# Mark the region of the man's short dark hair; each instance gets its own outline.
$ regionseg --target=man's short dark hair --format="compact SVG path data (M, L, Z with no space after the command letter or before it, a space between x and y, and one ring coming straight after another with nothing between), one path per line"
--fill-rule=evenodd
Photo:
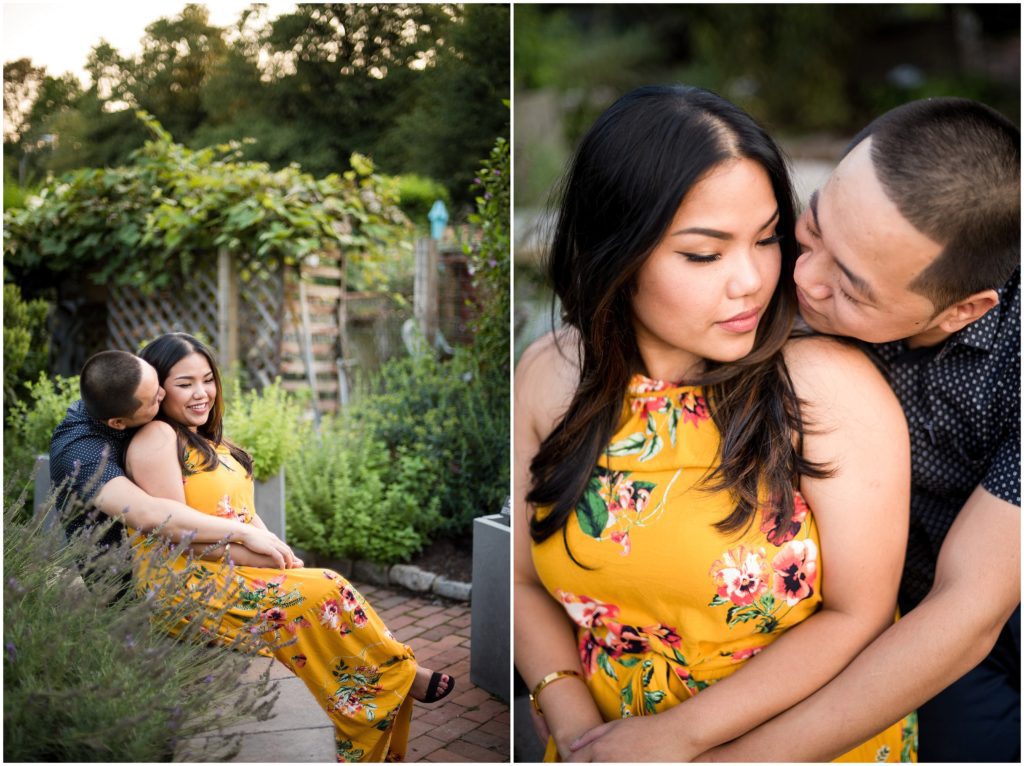
M142 376L141 360L131 353L120 351L104 351L93 355L85 364L80 375L80 394L86 409L90 416L102 422L112 418L127 418L134 414L142 404L135 396Z
M868 137L872 138L871 155L873 166L886 193L902 214L915 228L944 247L942 253L909 286L932 301L937 312L977 292L1002 287L1020 263L1020 131L1009 119L979 102L957 98L933 98L907 103L882 115L857 135L846 152Z

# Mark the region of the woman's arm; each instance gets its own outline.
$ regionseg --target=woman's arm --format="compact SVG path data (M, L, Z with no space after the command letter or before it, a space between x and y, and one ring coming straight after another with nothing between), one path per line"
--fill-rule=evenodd
M531 690L549 673L560 670L574 670L582 675L574 630L564 610L548 593L539 580L532 561L529 522L532 512L525 499L531 483L529 465L541 442L565 409L575 388L577 377L575 369L558 351L550 335L533 344L522 356L515 373L514 472L514 626L516 667ZM544 713L544 722L563 756L567 756L569 742L603 722L597 707L582 679L568 678L552 682L537 696Z
M184 504L185 498L181 470L177 455L178 443L174 429L166 422L154 420L140 429L129 444L125 461L126 472L133 482L148 495ZM288 557L272 555L274 550L257 552L246 547L247 536L229 529L221 531L220 540L227 539L237 543L231 554L232 560L241 565L273 568L290 567L302 564L288 550ZM214 545L219 539L191 543L189 547L192 552L205 560L220 561L224 556L226 547ZM246 527L239 523L196 512L205 525L211 527L214 535L218 531L216 522ZM265 526L260 526L261 531L266 532Z
M818 523L821 546L819 581L824 602L817 613L788 631L732 675L658 717L662 736L677 744L673 756L687 760L710 748L739 736L808 697L835 677L857 654L892 623L907 534L909 510L909 437L898 401L873 365L857 350L828 339L810 338L790 343L785 352L797 394L807 403L802 412L812 431L805 438L805 457L836 469L831 479L802 479L800 488ZM575 754L587 760L616 760L632 742L634 753L641 746L636 733L622 730L613 741L600 730L583 741L594 743ZM831 736L825 730L807 736Z

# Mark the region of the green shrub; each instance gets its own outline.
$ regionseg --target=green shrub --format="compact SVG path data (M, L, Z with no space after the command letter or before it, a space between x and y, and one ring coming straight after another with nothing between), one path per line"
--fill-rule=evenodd
M413 174L409 174L394 177L398 185L399 207L414 224L420 227L429 227L428 213L435 202L439 199L443 201L447 208L451 209L450 195L443 184L433 179Z
M253 456L254 478L258 481L265 481L277 473L290 455L297 451L310 438L311 427L303 421L303 407L300 401L282 388L279 380L259 391L252 390L242 393L237 376L226 385L226 402L224 420L224 432L227 437L241 446Z
M188 592L179 581L170 581L143 597L123 590L122 573L131 569L130 555L125 546L117 546L93 559L87 587L76 564L96 555L95 542L105 529L100 524L92 535L77 536L67 545L60 527L45 529L38 520L27 524L17 521L18 504L6 507L4 522L4 760L9 761L90 761L143 762L181 760L216 761L229 759L238 752L242 735L212 731L253 715L265 721L273 702L268 673L255 685L238 683L255 650L255 638L244 633L233 648L211 647L198 631L205 617L218 617L188 598L172 610L166 597L173 592ZM177 641L161 630L168 620L188 615L193 621Z
M288 539L298 547L328 556L390 563L406 560L423 546L440 521L438 510L440 499L431 492L434 482L430 462L404 448L390 452L384 443L361 431L355 420L340 417L324 419L319 443L313 441L294 453L288 464L286 515Z
M48 347L48 336L46 330L46 320L50 304L43 300L23 300L20 288L13 283L5 283L3 301L3 391L7 410L22 393L22 383L36 379L47 367Z
M477 304L481 309L473 323L474 338L473 345L478 357L485 366L494 366L504 371L506 397L510 357L509 329L510 319L511 233L509 216L511 203L510 188L511 167L509 142L503 138L498 138L489 157L483 164L475 181L477 211L470 216L469 221L480 226L482 233L481 241L474 246L465 246L477 295Z
M369 434L382 441L393 451L402 449L430 464L433 473L429 493L440 497L441 531L450 536L460 536L470 531L473 518L497 511L508 493L509 473L509 406L507 373L500 369L486 369L469 349L458 348L453 359L444 362L428 354L388 361L354 405Z
M36 382L26 385L26 395L12 404L9 410L4 431L4 444L5 502L17 494L28 479L36 457L42 454L48 454L52 432L65 416L68 408L79 396L79 377L64 378L59 376L52 380L41 372Z

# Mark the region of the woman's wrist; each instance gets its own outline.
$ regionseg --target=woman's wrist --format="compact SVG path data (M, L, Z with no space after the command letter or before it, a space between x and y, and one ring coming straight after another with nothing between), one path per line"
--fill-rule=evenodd
M570 744L587 731L604 722L587 685L581 677L568 676L563 679L550 683L539 692L538 699L546 723L562 757L568 757Z

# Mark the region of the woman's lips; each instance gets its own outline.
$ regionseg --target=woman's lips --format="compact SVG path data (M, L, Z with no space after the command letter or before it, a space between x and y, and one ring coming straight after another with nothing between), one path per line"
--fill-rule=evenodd
M731 318L717 323L719 327L727 331L737 333L746 333L756 328L759 321L761 306L754 309L738 314Z

